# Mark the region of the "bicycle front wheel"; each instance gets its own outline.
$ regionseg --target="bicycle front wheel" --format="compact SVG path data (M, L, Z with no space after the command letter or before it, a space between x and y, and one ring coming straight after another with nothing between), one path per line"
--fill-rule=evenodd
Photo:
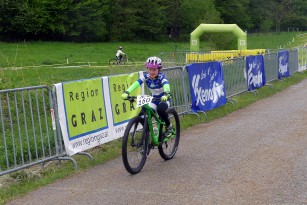
M130 58L126 60L124 64L127 65L133 65L133 63L134 65L133 60L131 60Z
M148 130L146 125L146 123L144 127L144 118L138 116L131 119L127 126L123 137L122 148L122 157L124 165L127 171L132 174L136 174L141 171L145 163L147 158L148 140Z
M109 65L117 65L118 63L117 59L112 59L109 61Z
M167 110L167 111L170 120L173 127L172 133L173 133L171 137L165 138L162 132L159 137L160 144L158 147L160 156L165 160L167 160L172 159L175 155L177 151L179 143L180 137L180 122L179 117L176 111L172 108L171 108Z

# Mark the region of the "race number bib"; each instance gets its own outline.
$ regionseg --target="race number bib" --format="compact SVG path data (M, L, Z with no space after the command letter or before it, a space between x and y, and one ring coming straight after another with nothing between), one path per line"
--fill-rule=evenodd
M138 96L137 97L137 107L141 107L146 104L148 104L152 101L153 97L148 95L140 95Z

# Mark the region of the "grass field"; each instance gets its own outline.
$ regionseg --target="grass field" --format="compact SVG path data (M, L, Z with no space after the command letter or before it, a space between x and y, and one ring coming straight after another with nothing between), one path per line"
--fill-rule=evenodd
M307 43L307 34L303 35L299 33L295 32L285 32L281 33L271 33L261 34L263 33L255 34L248 34L248 48L251 49L261 48L266 49L270 49L275 50L279 48L291 48L303 45Z
M145 42L129 43L86 43L82 44L51 42L22 42L18 43L0 43L0 79L1 89L20 87L45 84L50 86L55 83L107 75L123 72L130 72L134 68L120 67L113 67L107 66L108 59L112 58L116 49L119 45L124 46L124 50L134 61L142 63L148 56L157 55L161 52L165 52L177 50L187 50L189 47L189 43L168 42L160 43ZM65 177L85 170L96 165L101 164L117 156L121 153L121 139L103 145L89 151L96 160L92 161L83 156L74 156L80 168L75 172L72 162L62 163L51 162L44 170L39 165L27 170L18 171L0 178L0 205L11 199L20 196L45 185ZM307 72L303 72L285 80L273 82L273 89L265 86L259 90L259 95L255 95L250 93L245 93L235 97L238 102L234 107L229 103L223 106L208 112L206 119L202 119L201 123L208 122L242 108L254 102L272 95L307 78ZM273 34L252 34L248 36L248 49L265 48L276 49L281 45L286 44L290 48L306 44L307 40L307 35L302 35L297 38L297 33L287 33ZM192 115L185 115L182 124L182 130L200 122L196 116ZM83 65L83 67L73 67L65 68L66 64L71 65Z
M121 73L125 73L133 71L126 67L112 67L108 65L108 61L114 57L116 49L120 45L124 46L124 51L136 64L135 69L143 69L143 63L148 56L159 55L160 52L185 51L189 50L189 42L176 42L172 41L159 43L157 42L128 42L106 43L74 43L52 42L25 42L15 43L0 43L0 89L23 87L37 85L46 85L50 86L55 83L90 78L100 76L106 76ZM294 32L284 33L252 34L248 34L248 49L256 49L260 48L271 49L276 49L282 45L286 44L288 48L306 44L307 40L307 35L300 35L298 38L298 33ZM202 41L200 46L202 50L206 50L208 43Z
M116 50L121 44L123 47L128 56L136 62L144 62L147 56L157 55L161 52L184 51L188 51L190 46L189 42L178 42L172 41L159 43L157 42L128 42L106 43L74 43L52 42L26 42L10 43L0 43L0 67L6 67L11 68L18 67L41 66L69 64L70 65L77 64L107 66L110 59L114 57ZM257 49L261 48L268 49L276 49L285 44L288 47L294 47L295 43L300 44L306 43L307 36L302 35L300 39L296 36L300 33L290 32L285 32L283 33L253 34L249 34L247 39L248 45L248 49ZM208 42L201 40L200 44L200 49L204 51L208 51ZM297 40L290 45L288 43L293 41L293 39Z

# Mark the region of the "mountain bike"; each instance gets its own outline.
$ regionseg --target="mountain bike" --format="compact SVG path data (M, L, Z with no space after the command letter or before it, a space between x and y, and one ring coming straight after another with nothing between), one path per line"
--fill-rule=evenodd
M113 59L109 60L109 65L133 65L133 63L132 59L128 58L127 54L125 54L120 61L116 58L111 58Z
M157 147L160 155L164 160L168 160L172 159L175 155L178 148L180 137L180 124L179 117L175 109L169 108L167 111L170 120L173 127L171 136L166 136L165 123L152 108L148 104L152 101L156 101L161 99L157 98L153 98L152 96L142 95L136 96L129 96L128 99L131 103L136 101L137 107L141 107L141 111L139 115L131 119L128 124L125 130L122 143L122 155L123 163L127 171L132 174L136 174L140 172L145 164L147 157L152 149Z

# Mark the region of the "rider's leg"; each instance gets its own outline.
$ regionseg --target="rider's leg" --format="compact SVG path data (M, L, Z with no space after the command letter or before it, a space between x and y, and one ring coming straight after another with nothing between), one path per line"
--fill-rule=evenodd
M121 56L116 56L116 58L118 62L119 65L121 62Z
M168 102L161 102L157 107L157 111L160 117L164 120L165 124L165 136L168 137L172 136L172 132L173 128L170 122L168 114L166 111L168 108L170 103Z
M169 102L161 102L157 107L157 112L161 118L165 123L167 128L168 127L170 126L170 121L168 115L166 111L167 110L169 106Z

